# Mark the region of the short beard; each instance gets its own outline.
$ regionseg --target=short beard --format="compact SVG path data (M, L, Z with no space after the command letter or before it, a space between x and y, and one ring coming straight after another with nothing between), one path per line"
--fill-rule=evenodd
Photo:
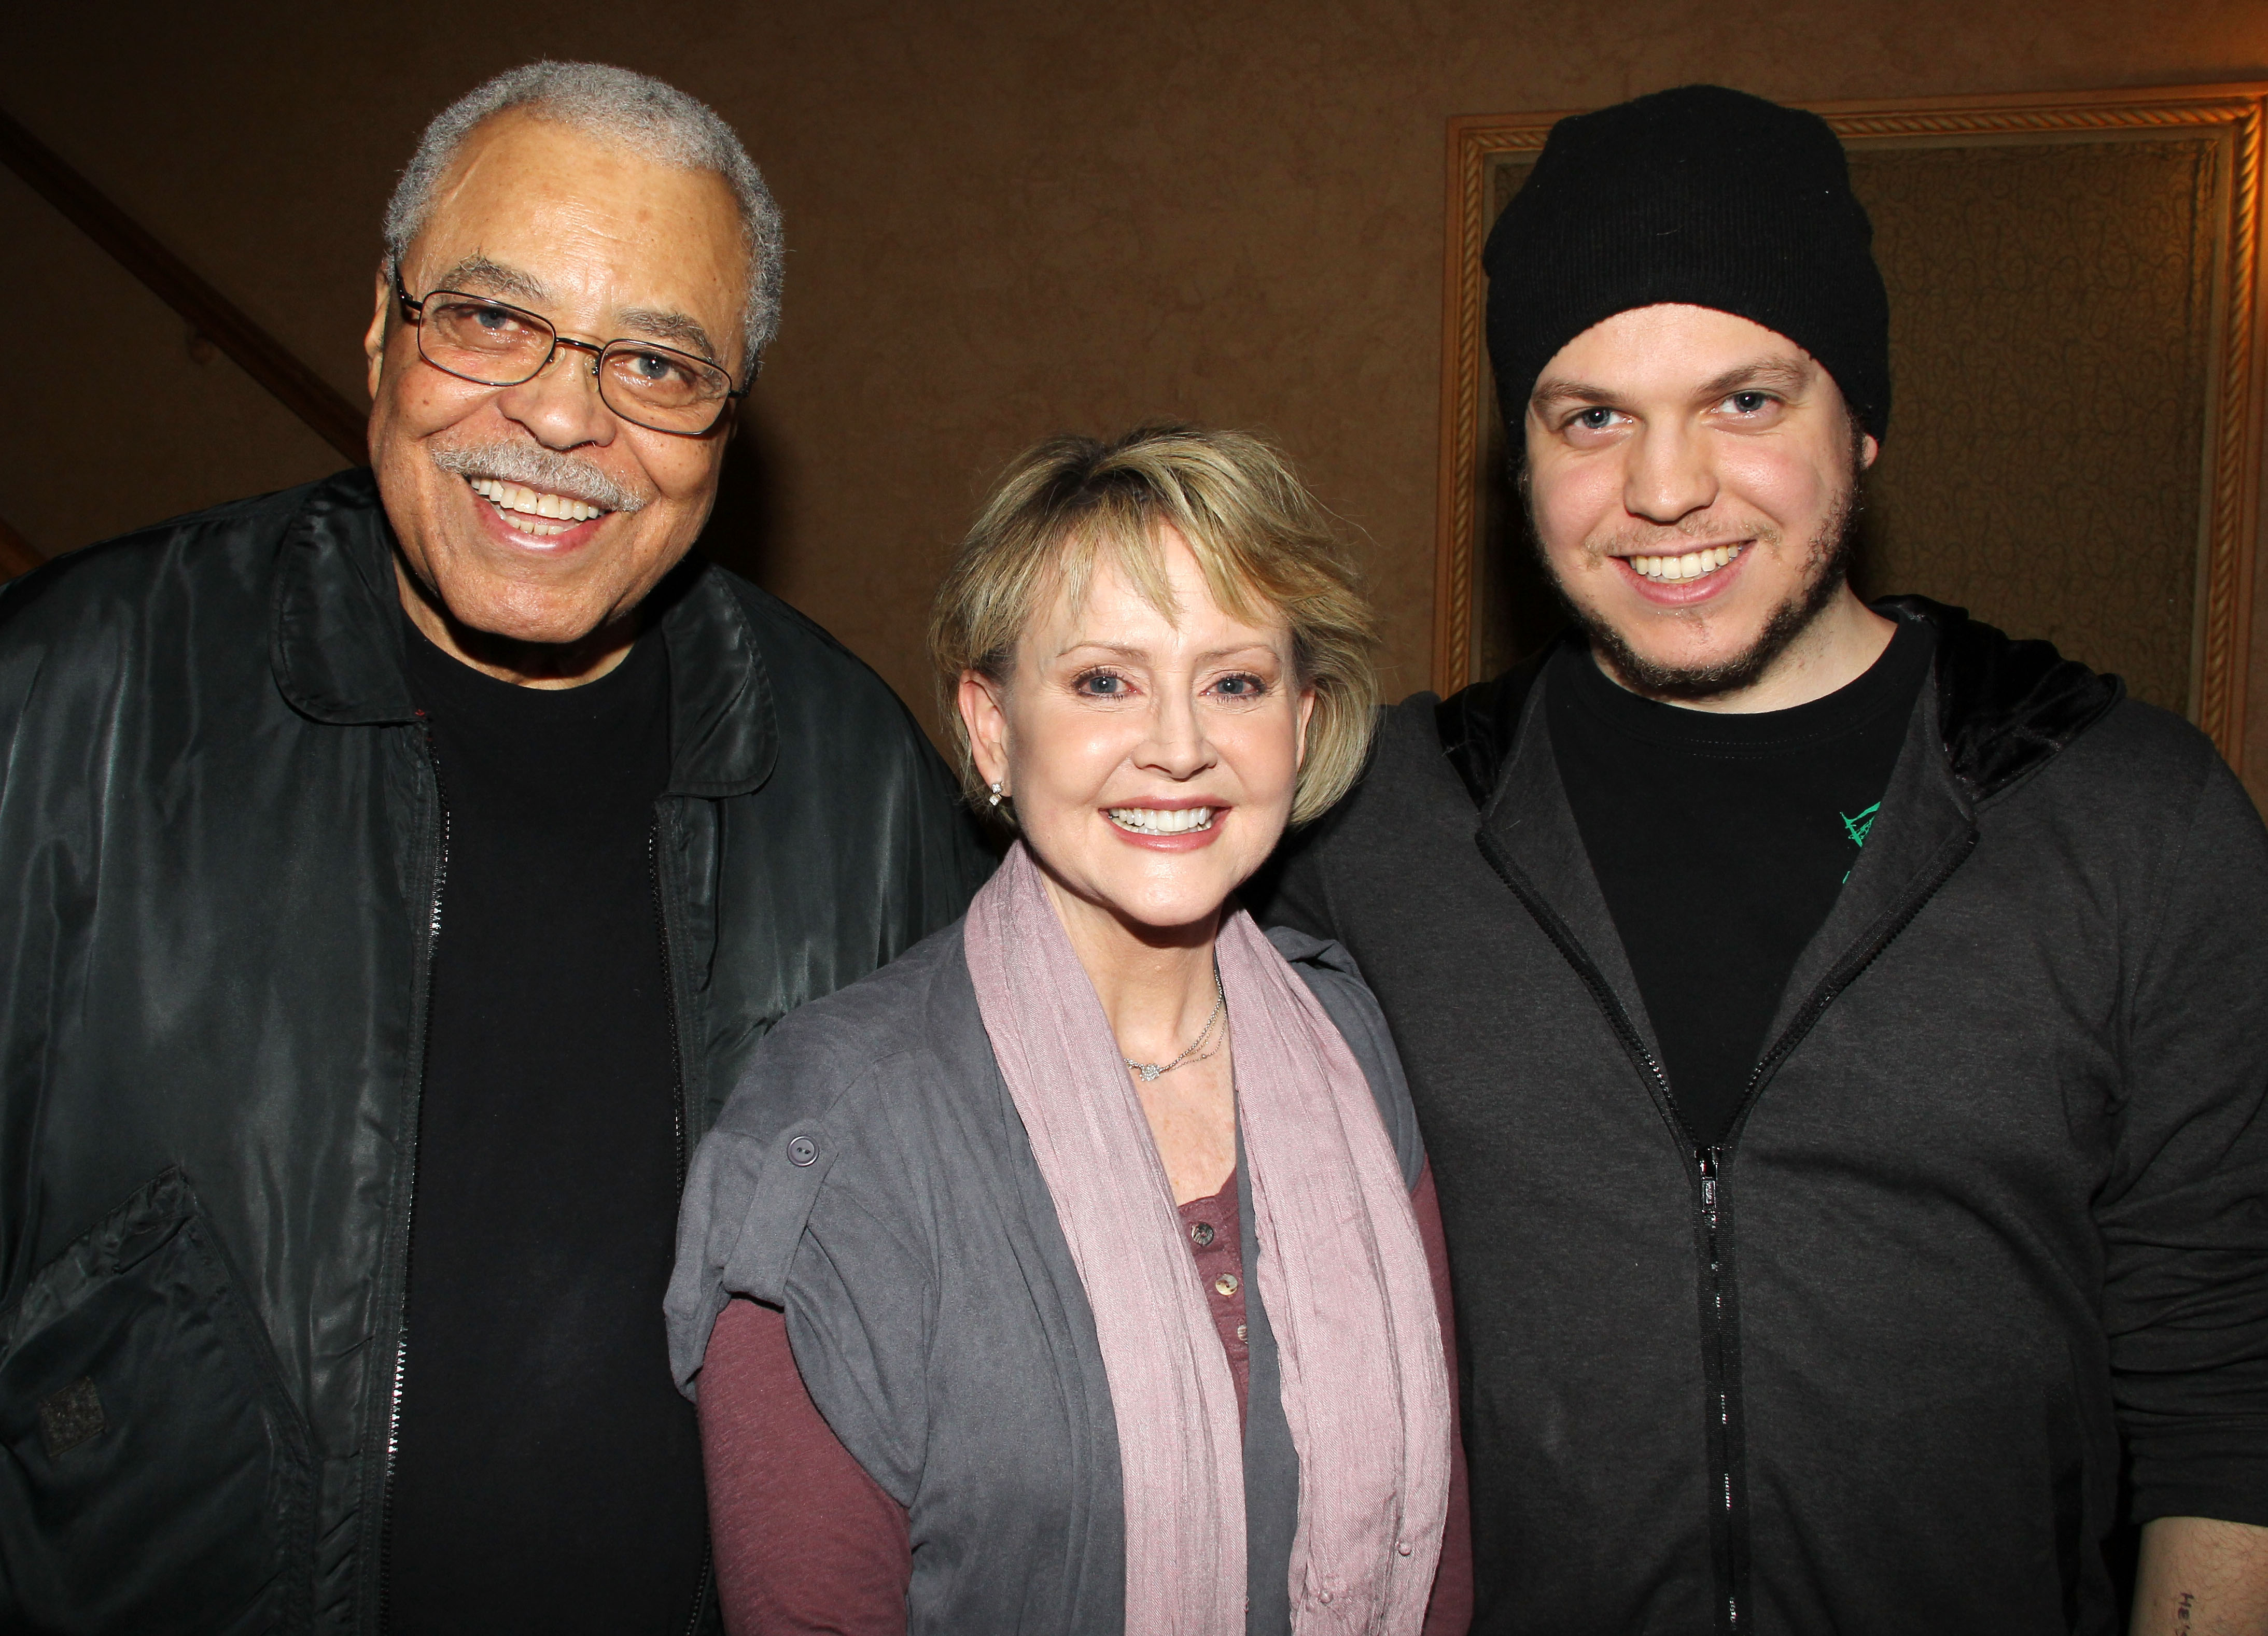
M1851 481L1815 532L1807 554L1808 581L1775 608L1753 643L1745 651L1715 664L1692 666L1667 665L1643 657L1610 624L1574 600L1544 554L1546 574L1593 648L1626 689L1645 697L1690 701L1711 699L1745 689L1758 682L1790 646L1817 621L1845 586L1859 534L1862 472L1854 446ZM1541 535L1535 529L1530 501L1530 532L1542 556Z
M609 511L635 512L646 507L652 496L631 490L593 463L525 441L498 440L481 443L428 447L429 457L439 470L463 478L489 478L558 494Z

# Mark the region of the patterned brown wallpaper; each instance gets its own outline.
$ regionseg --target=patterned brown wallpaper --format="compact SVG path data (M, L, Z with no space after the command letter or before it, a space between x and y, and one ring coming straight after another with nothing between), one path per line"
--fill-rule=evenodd
M1856 576L1862 591L1919 591L2123 676L2138 696L2180 710L2190 701L2193 616L2205 473L2202 438L2210 364L2214 144L2193 139L2104 143L1857 150L1852 179L1877 225L1877 253L1892 296L1894 405L1889 434L1869 485L1871 510Z
M1594 106L1675 84L1710 79L1791 102L2089 90L2268 78L2268 7L2260 0L1913 0L1861 7L1804 0L1638 0L1587 8L1536 0L1324 0L1303 5L1138 0L1079 8L1054 0L722 0L663 7L602 0L483 0L480 28L436 36L368 0L320 5L210 0L187 7L40 6L13 7L0 62L0 103L346 394L358 393L380 206L424 119L482 75L537 54L617 62L670 78L718 107L743 133L785 208L792 249L785 327L748 412L711 543L839 635L933 721L922 636L931 589L988 475L1030 438L1171 413L1272 431L1351 527L1384 616L1391 693L1425 687L1432 673L1441 378L1445 133L1454 114ZM96 298L107 320L99 367L0 399L0 515L48 549L329 470L334 458L223 359L202 357L180 325L11 179L0 175L0 297L20 313ZM2268 769L2268 609L2254 708L2257 764Z

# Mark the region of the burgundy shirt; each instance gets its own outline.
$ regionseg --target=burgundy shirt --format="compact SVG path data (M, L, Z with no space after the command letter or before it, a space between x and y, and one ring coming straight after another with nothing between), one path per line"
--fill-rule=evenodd
M1241 1425L1248 1415L1249 1367L1239 1212L1239 1177L1234 1170L1215 1196L1182 1204L1178 1209L1207 1294L1209 1307L1233 1376Z
M908 1515L838 1442L803 1387L779 1310L736 1297L717 1318L700 1377L699 1410L717 1576L726 1630L773 1636L904 1636L911 1561ZM1411 1196L1432 1277L1451 1387L1453 1461L1445 1536L1424 1636L1462 1636L1472 1613L1472 1567L1468 1482L1459 1418L1454 1329L1444 1235L1429 1164ZM1236 1176L1233 1172L1218 1194L1178 1207L1234 1380L1241 1418L1248 1403L1249 1368Z

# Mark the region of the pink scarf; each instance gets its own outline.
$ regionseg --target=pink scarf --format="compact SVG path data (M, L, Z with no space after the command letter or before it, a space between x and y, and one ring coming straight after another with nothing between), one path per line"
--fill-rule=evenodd
M1301 1635L1413 1636L1421 1629L1444 1529L1450 1463L1448 1387L1427 1265L1404 1181L1362 1071L1320 1003L1241 909L1224 920L1215 949L1232 1023L1238 1113L1259 1245L1259 1288L1280 1349L1283 1405L1300 1461L1299 1517L1290 1565L1292 1623ZM1026 849L1020 842L969 909L964 943L983 1023L1049 1192L1092 1308L1115 1412L1123 1468L1128 1636L1241 1636L1245 1628L1245 1515L1239 1415L1232 1379L1147 1123L1105 1015Z

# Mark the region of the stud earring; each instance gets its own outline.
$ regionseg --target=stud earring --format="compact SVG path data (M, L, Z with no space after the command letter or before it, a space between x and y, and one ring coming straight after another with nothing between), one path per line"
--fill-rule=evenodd
M1003 785L1000 781L992 781L989 787L990 792L989 801L990 806L997 809L1000 804L1004 797Z

